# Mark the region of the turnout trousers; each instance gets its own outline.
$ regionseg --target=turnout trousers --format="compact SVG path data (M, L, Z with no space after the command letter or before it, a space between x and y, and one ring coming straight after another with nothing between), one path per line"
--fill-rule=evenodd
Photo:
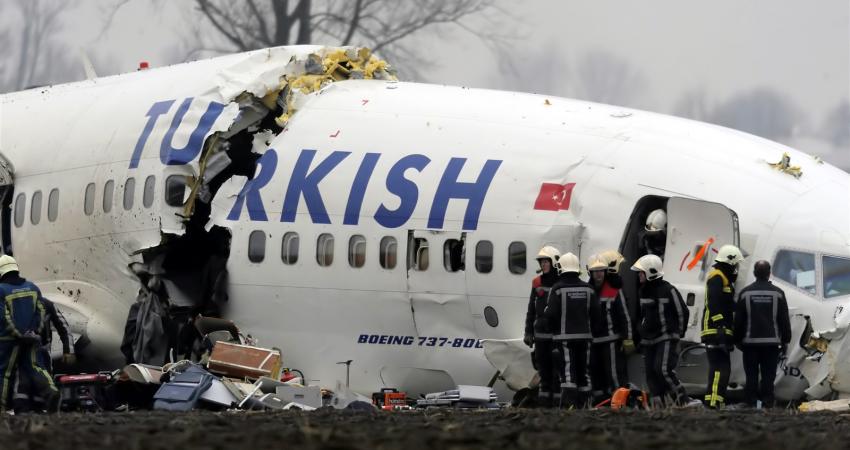
M534 344L534 361L540 380L538 399L538 406L547 408L559 405L561 394L560 392L559 361L561 353L556 348L551 339L535 339Z
M560 368L561 392L560 409L568 409L585 408L590 398L591 386L589 372L591 341L577 340L575 341L564 341L560 343L563 363Z
M620 339L608 342L600 343L594 343L591 348L591 381L594 401L600 401L605 398L610 398L615 390L619 388L628 386L628 380L626 360Z
M706 406L713 408L720 408L724 406L729 379L731 370L730 355L729 351L723 346L708 346L706 352L709 366L707 392L704 398Z
M745 392L746 403L755 407L757 400L761 400L764 408L772 408L775 402L774 393L774 385L780 353L778 346L766 345L758 346L742 346L743 364L746 377Z
M669 396L677 403L682 403L687 397L684 388L681 384L675 371L678 364L678 341L666 340L657 343L643 346L643 353L647 384L654 404L663 404Z
M7 411L12 405L12 400L16 392L16 382L23 389L43 398L48 405L58 397L58 391L55 386L49 372L40 366L38 352L39 348L35 345L22 345L12 341L0 342L0 373L2 377L0 381L0 411Z

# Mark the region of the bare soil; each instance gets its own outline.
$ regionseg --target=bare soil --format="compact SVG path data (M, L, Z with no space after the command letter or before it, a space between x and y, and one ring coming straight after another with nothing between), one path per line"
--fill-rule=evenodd
M0 450L67 449L174 450L195 449L389 449L393 450L484 449L644 449L680 448L685 449L846 449L850 438L850 415L825 412L805 414L790 412L675 410L652 412L579 411L574 412L507 409L499 411L432 410L409 412L361 412L326 410L311 412L207 412L173 413L144 411L123 413L0 416Z

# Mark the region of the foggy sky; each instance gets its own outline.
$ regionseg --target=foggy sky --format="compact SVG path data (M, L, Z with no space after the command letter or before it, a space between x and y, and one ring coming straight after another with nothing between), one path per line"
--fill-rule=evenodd
M476 37L455 28L421 32L410 39L429 63L417 68L423 82L545 93L605 102L666 113L679 114L726 125L725 121L739 121L741 126L807 152L819 154L832 163L850 170L850 142L841 139L850 121L842 106L850 101L850 0L718 0L707 2L685 2L678 0L624 1L602 0L504 0L500 4L508 13L495 31L514 39L499 54L493 52ZM69 67L52 74L47 69L40 84L84 77L77 61L78 48L85 50L101 75L133 70L142 59L156 66L183 61L192 47L188 38L204 29L192 17L193 1L132 0L117 11L110 29L103 30L110 0L47 1L69 5L60 15L61 25L48 33L63 48ZM14 32L22 23L10 7L11 0L0 0L0 44L14 44ZM0 50L0 67L12 68L16 60L12 52ZM766 122L764 108L781 109L778 116Z

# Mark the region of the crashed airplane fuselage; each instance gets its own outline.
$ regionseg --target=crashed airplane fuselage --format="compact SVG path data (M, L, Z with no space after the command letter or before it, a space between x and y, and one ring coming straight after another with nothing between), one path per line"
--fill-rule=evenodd
M13 251L23 269L68 316L86 355L116 360L127 313L147 275L166 277L169 295L191 305L218 297L220 311L267 345L282 348L285 365L301 369L311 383L331 386L347 377L342 361L350 360L350 387L366 393L387 385L416 393L462 384L485 384L498 368L510 387L521 388L531 378L530 359L520 340L537 248L548 243L583 257L616 246L631 260L639 255L638 234L649 211L662 206L670 218L664 273L687 297L691 309L687 340L698 341L704 281L714 250L727 243L739 244L749 255L737 286L751 282L751 262L764 258L774 263L774 280L788 295L795 335L777 392L784 398L850 393L847 327L850 322L850 215L846 204L850 175L803 153L732 130L655 114L553 97L398 82L388 65L361 48L283 47L0 96L0 149L4 181L3 246ZM705 382L704 357L697 346L684 351L681 376L694 387ZM800 173L790 174L772 164L786 152ZM742 382L739 357L732 382Z

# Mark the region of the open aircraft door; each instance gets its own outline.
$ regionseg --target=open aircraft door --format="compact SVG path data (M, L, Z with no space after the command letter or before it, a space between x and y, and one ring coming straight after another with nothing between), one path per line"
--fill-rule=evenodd
M0 210L0 244L0 253L5 254L12 254L12 239L11 241L12 213L11 207L14 189L13 182L13 168L11 164L4 155L0 154L0 205L2 205L2 210Z
M689 307L690 317L685 340L699 343L700 331L700 319L703 312L706 277L710 271L719 248L727 244L739 245L738 219L736 213L725 206L717 203L676 197L671 197L667 204L667 237L663 269L665 279L678 289Z

